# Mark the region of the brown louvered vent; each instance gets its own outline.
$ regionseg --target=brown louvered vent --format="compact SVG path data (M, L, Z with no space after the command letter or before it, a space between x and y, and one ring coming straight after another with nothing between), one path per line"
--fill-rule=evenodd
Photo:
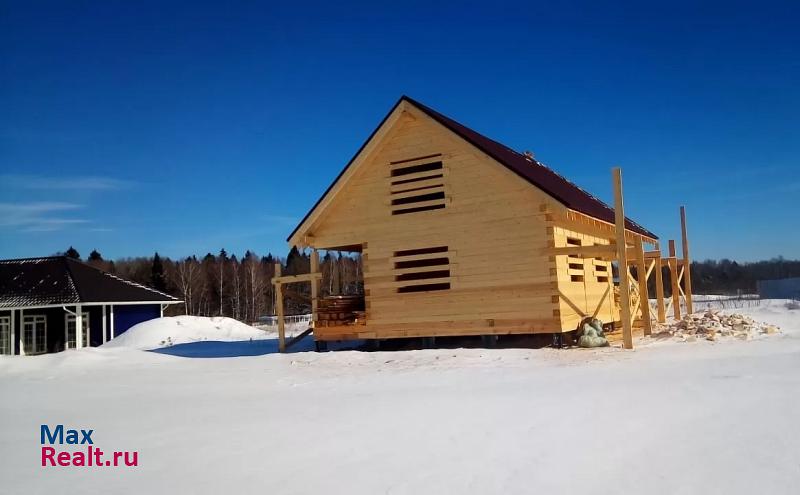
M445 192L444 181L445 170L441 158L441 154L409 159L390 163L390 202L392 215L396 215L441 209L445 208L447 200Z
M445 290L450 289L450 253L447 246L433 247L396 251L393 258L394 268L394 278L398 293L407 293Z

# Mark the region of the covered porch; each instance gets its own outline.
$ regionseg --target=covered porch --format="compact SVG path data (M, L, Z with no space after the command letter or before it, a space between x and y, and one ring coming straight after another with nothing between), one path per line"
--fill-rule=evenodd
M0 308L0 354L9 355L33 355L57 352L65 350L99 346L123 333L138 323L163 316L165 308L172 302L99 302L67 305L58 304L10 307Z

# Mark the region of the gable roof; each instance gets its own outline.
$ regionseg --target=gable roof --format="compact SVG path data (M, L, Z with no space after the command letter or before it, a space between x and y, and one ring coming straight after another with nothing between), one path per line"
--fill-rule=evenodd
M409 103L525 180L538 188L568 208L598 219L615 224L614 210L602 201L543 164L477 132L407 96L403 95L392 108L349 162L289 236L287 240L291 239L349 168L393 112L404 101ZM626 216L626 229L653 239L659 239L656 235Z
M0 260L0 308L30 307L52 305L70 305L83 303L124 302L150 302L171 303L180 302L177 298L148 287L121 278L93 267L82 262L65 256L5 260Z

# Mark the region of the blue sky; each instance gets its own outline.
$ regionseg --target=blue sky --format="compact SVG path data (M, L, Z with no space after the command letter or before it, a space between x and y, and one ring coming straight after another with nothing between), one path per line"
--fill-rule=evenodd
M45 256L73 245L84 255L96 247L107 259L159 253L173 257L219 251L286 254L285 238L401 94L406 94L517 150L533 150L537 158L607 201L611 199L610 167L623 166L628 214L666 239L679 237L678 205L686 204L694 257L746 260L799 255L800 135L800 9L796 3L614 3L462 3L450 6L429 2L300 3L216 2L1 2L0 7L0 257Z

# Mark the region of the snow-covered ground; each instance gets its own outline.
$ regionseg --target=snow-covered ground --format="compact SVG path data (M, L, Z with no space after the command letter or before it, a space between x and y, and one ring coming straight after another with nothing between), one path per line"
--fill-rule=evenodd
M178 316L151 320L136 325L118 337L106 343L103 347L112 348L124 347L145 350L167 347L174 345L207 341L230 342L257 340L271 338L268 333L228 317L216 317Z
M306 352L211 359L191 359L125 347L93 348L35 357L0 358L0 493L332 493L355 494L396 493L796 493L800 478L800 430L795 426L800 405L800 310L788 310L782 301L763 301L760 306L734 310L781 327L782 333L750 341L731 340L684 343L640 338L635 351L605 349L445 349L396 352ZM138 468L40 467L39 427L42 423L94 430L93 443L105 450L138 450ZM204 346L208 341L183 346Z

